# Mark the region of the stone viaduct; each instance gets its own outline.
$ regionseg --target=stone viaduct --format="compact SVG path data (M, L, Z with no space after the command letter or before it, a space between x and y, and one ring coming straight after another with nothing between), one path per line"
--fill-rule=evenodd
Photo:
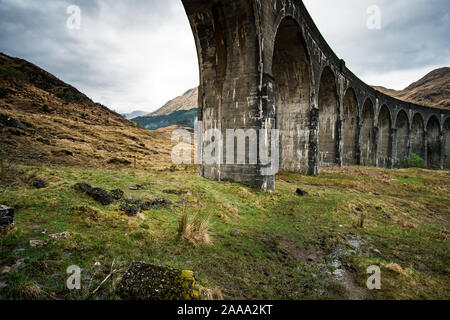
M404 102L380 93L363 82L346 67L344 60L338 58L321 35L301 0L182 0L192 28L197 48L200 74L199 101L199 118L202 122L202 131L213 128L220 130L225 134L225 129L247 129L266 130L268 135L273 128L280 129L280 169L317 175L321 166L370 165L389 168L399 167L413 152L425 159L429 168L442 169L450 159L450 111L431 108ZM201 176L216 180L230 180L268 189L275 187L275 177L261 175L262 165L238 165L222 164L208 165L204 163L201 167Z

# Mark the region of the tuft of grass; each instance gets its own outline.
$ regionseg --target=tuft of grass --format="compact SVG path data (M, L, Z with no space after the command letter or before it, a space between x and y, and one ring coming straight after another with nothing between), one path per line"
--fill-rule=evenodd
M28 282L30 283L26 283L23 287L18 288L18 294L26 299L31 300L35 300L40 298L43 293L42 289L41 288L37 283L33 282Z
M190 218L188 213L185 209L181 216L179 221L178 234L179 239L181 240L195 245L202 244L210 245L212 242L209 232L210 227L209 216L200 211L194 213L194 215Z
M201 293L204 298L205 299L210 301L219 300L224 300L224 297L222 291L219 287L215 287L210 289L208 288L203 288L201 289Z

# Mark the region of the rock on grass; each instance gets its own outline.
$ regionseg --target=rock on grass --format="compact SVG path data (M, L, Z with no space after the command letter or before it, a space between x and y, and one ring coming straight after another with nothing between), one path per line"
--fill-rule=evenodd
M6 227L10 226L14 224L14 209L6 206L4 205L0 205L0 228L2 227Z
M47 186L47 182L45 180L41 179L37 179L32 182L32 186L38 189L46 188Z
M184 270L178 270L168 267L149 264L141 262L133 262L122 278L121 282L118 285L117 292L119 296L126 300L201 300L201 286L198 284L192 271Z
M86 183L76 183L75 188L80 190L84 192L95 200L103 205L108 205L112 204L117 196L119 195L118 190L114 190L113 194L103 189L99 188L94 188L90 185Z

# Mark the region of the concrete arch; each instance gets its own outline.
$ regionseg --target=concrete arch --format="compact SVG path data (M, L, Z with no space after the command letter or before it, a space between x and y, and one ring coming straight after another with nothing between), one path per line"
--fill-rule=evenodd
M374 133L375 121L375 112L374 105L371 99L367 98L362 108L361 115L361 139L360 148L361 158L360 163L363 165L369 166L374 164L375 152L375 137Z
M444 125L443 132L444 152L444 168L449 169L450 169L450 117L449 117L445 120Z
M343 161L343 165L358 165L357 153L357 149L359 140L358 137L358 104L356 94L353 88L349 87L347 90L343 100L342 134L343 146L342 150L343 154L342 157Z
M390 168L392 161L392 124L391 113L387 105L383 105L379 111L378 120L378 166Z
M413 118L412 120L411 129L411 153L413 153L421 157L421 158L425 159L425 130L424 121L422 116L420 113L416 113Z
M294 19L288 17L280 22L275 39L272 62L272 75L274 79L274 89L276 112L276 128L280 130L280 166L283 170L303 172L308 172L309 149L310 117L310 100L312 87L311 83L312 79L310 63L305 42L301 35L301 29Z
M405 162L409 157L409 134L410 136L409 128L410 128L408 116L404 110L400 110L397 115L395 129L396 127L396 166L400 167L405 166Z
M323 70L320 78L318 98L319 118L319 166L330 166L337 165L339 161L338 148L339 143L337 125L338 122L339 108L336 79L334 74L331 68L327 66Z
M428 119L426 128L427 136L427 164L428 168L433 169L439 169L441 166L441 144L440 137L441 133L439 119L433 115Z

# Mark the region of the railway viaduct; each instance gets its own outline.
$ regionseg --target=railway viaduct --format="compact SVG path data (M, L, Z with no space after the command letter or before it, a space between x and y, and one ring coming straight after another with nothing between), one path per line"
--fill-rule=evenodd
M280 169L314 175L324 166L369 165L390 168L399 167L413 152L425 159L429 168L442 169L450 159L450 111L431 108L400 101L377 91L363 82L346 67L344 60L338 58L321 35L301 0L182 0L194 34L198 56L200 75L199 100L199 118L202 122L202 132L212 128L220 130L225 134L225 129L247 129L266 130L269 136L272 128L280 129ZM201 176L215 180L230 180L268 189L275 187L275 177L261 175L262 166L259 161L256 165L217 164L209 165L204 162L201 166Z

